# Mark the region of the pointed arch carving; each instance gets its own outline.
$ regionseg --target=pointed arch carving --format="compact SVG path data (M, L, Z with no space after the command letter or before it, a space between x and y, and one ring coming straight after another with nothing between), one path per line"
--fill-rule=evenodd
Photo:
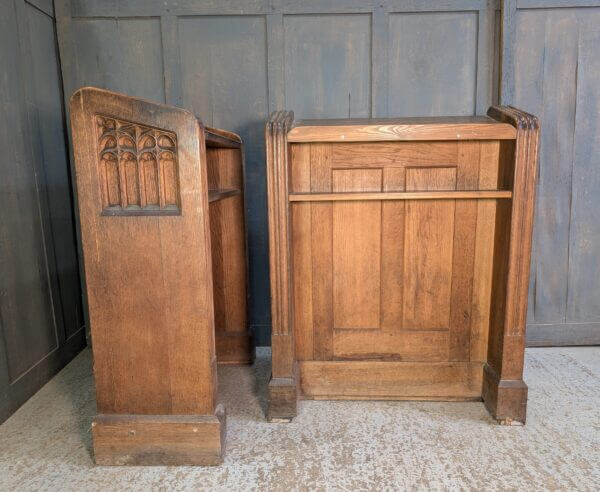
M102 215L180 215L181 211L179 177L177 159L177 137L175 133L162 129L150 127L137 123L102 115L96 115L100 185L103 206Z

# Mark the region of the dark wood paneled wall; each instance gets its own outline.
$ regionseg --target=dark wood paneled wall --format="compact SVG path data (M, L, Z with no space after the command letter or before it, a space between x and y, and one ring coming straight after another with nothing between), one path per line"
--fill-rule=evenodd
M263 123L271 110L293 108L297 117L371 117L481 113L497 100L500 1L477 0L440 1L380 1L370 0L302 1L240 0L212 1L130 0L126 1L56 0L57 20L66 95L83 85L94 85L191 109L208 125L229 128L242 136L246 145L246 191L250 278L250 319L260 344L268 344L270 331Z
M58 50L56 39L52 0L9 0L3 4L0 15L0 62L3 72L0 82L0 146L3 150L0 167L0 423L44 384L85 345L69 166Z
M297 118L322 117L481 114L493 103L514 104L542 117L542 145L529 323L530 343L600 343L600 274L597 259L600 249L600 222L595 216L594 186L597 180L599 56L591 47L597 44L598 0L314 0L55 0L66 95L85 84L95 85L192 109L206 124L230 128L240 134L246 143L246 189L250 276L250 320L260 345L269 342L269 312L263 123L270 111L285 108L294 109Z
M511 10L506 29L513 41L505 44L505 54L514 70L506 75L503 99L537 115L541 122L540 173L538 182L531 282L529 292L528 339L530 345L600 344L600 217L597 191L600 183L600 1L560 1L520 0L510 2Z

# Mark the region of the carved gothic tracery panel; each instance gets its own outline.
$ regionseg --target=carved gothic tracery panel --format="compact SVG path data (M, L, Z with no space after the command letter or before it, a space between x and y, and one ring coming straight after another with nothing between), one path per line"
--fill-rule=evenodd
M97 114L96 118L99 147L99 172L103 207L102 215L180 215L180 199L177 160L177 142L175 133Z

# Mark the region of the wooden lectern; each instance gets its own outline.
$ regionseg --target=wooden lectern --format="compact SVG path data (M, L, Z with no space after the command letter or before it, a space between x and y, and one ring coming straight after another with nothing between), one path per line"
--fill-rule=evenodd
M217 360L215 356L215 324L217 357L225 363L252 362L254 348L246 327L246 265L243 203L242 142L236 134L205 127L191 112L95 88L82 88L72 96L70 106L77 189L94 362L98 415L92 424L95 459L101 465L150 464L179 465L218 464L222 460L225 426L225 410L216 402Z
M318 120L293 122L293 112L274 112L266 126L272 318L272 377L269 387L269 420L289 420L296 415L296 399L366 399L483 400L491 413L500 423L525 422L527 387L522 378L538 137L537 118L511 107L492 107L484 117L411 118L391 120Z

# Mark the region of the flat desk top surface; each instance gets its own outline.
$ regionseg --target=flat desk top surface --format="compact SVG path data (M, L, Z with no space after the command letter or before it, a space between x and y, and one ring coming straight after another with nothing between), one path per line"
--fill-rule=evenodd
M423 117L372 119L365 118L341 119L303 120L294 121L293 125L288 134L288 142L339 142L441 140L479 140L516 139L516 129L510 124L499 122L487 116L460 117Z

